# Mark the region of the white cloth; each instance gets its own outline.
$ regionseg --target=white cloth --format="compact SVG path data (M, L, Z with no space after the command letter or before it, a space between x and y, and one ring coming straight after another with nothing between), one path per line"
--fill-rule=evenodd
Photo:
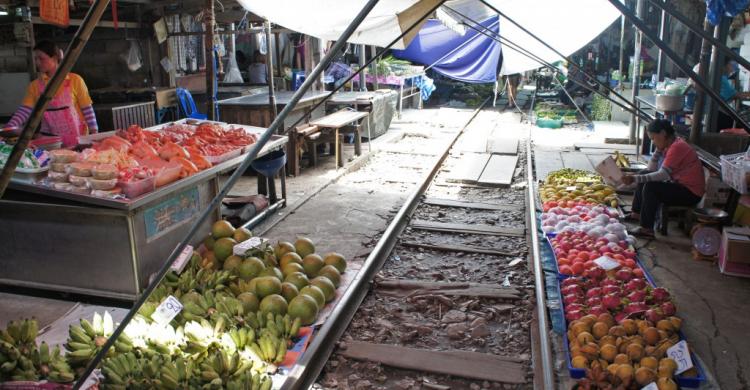
M248 69L248 78L250 84L267 84L267 69L266 64L260 63L252 63Z

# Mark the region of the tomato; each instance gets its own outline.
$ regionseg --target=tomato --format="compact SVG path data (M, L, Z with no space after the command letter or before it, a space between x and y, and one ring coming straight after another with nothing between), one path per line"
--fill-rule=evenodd
M580 263L574 263L570 268L574 275L580 275L583 273L584 269L584 264L579 262Z

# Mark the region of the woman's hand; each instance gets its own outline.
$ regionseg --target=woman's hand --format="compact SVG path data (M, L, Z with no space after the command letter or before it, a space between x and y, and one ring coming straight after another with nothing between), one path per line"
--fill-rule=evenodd
M623 175L622 180L623 184L628 185L630 185L634 183L635 182L635 178L634 175L627 174L629 175Z

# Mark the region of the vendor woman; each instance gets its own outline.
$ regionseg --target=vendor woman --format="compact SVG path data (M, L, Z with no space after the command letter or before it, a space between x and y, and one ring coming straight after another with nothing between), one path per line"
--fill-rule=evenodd
M705 182L703 168L695 150L684 140L675 136L675 131L668 120L655 120L648 125L646 129L648 136L656 149L651 158L648 169L635 175L625 175L622 180L626 184L638 183L633 203L630 218L640 221L640 227L632 233L638 236L653 238L655 218L660 205L687 206L692 206L700 202L705 191Z
M78 135L84 135L98 132L98 127L88 90L82 78L77 74L69 73L44 112L41 127L41 134L62 136L63 146L76 146ZM43 92L50 79L57 69L63 57L63 51L50 41L41 41L35 45L33 52L35 64L41 76L30 83L27 89L26 94L20 106L5 126L5 130L20 129L29 118L32 109Z

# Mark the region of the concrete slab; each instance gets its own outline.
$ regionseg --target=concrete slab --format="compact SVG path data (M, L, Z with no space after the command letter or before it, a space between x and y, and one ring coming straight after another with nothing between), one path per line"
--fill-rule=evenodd
M6 293L0 293L0 328L4 329L11 320L33 317L37 318L40 328L49 325L69 311L76 303L67 301Z

